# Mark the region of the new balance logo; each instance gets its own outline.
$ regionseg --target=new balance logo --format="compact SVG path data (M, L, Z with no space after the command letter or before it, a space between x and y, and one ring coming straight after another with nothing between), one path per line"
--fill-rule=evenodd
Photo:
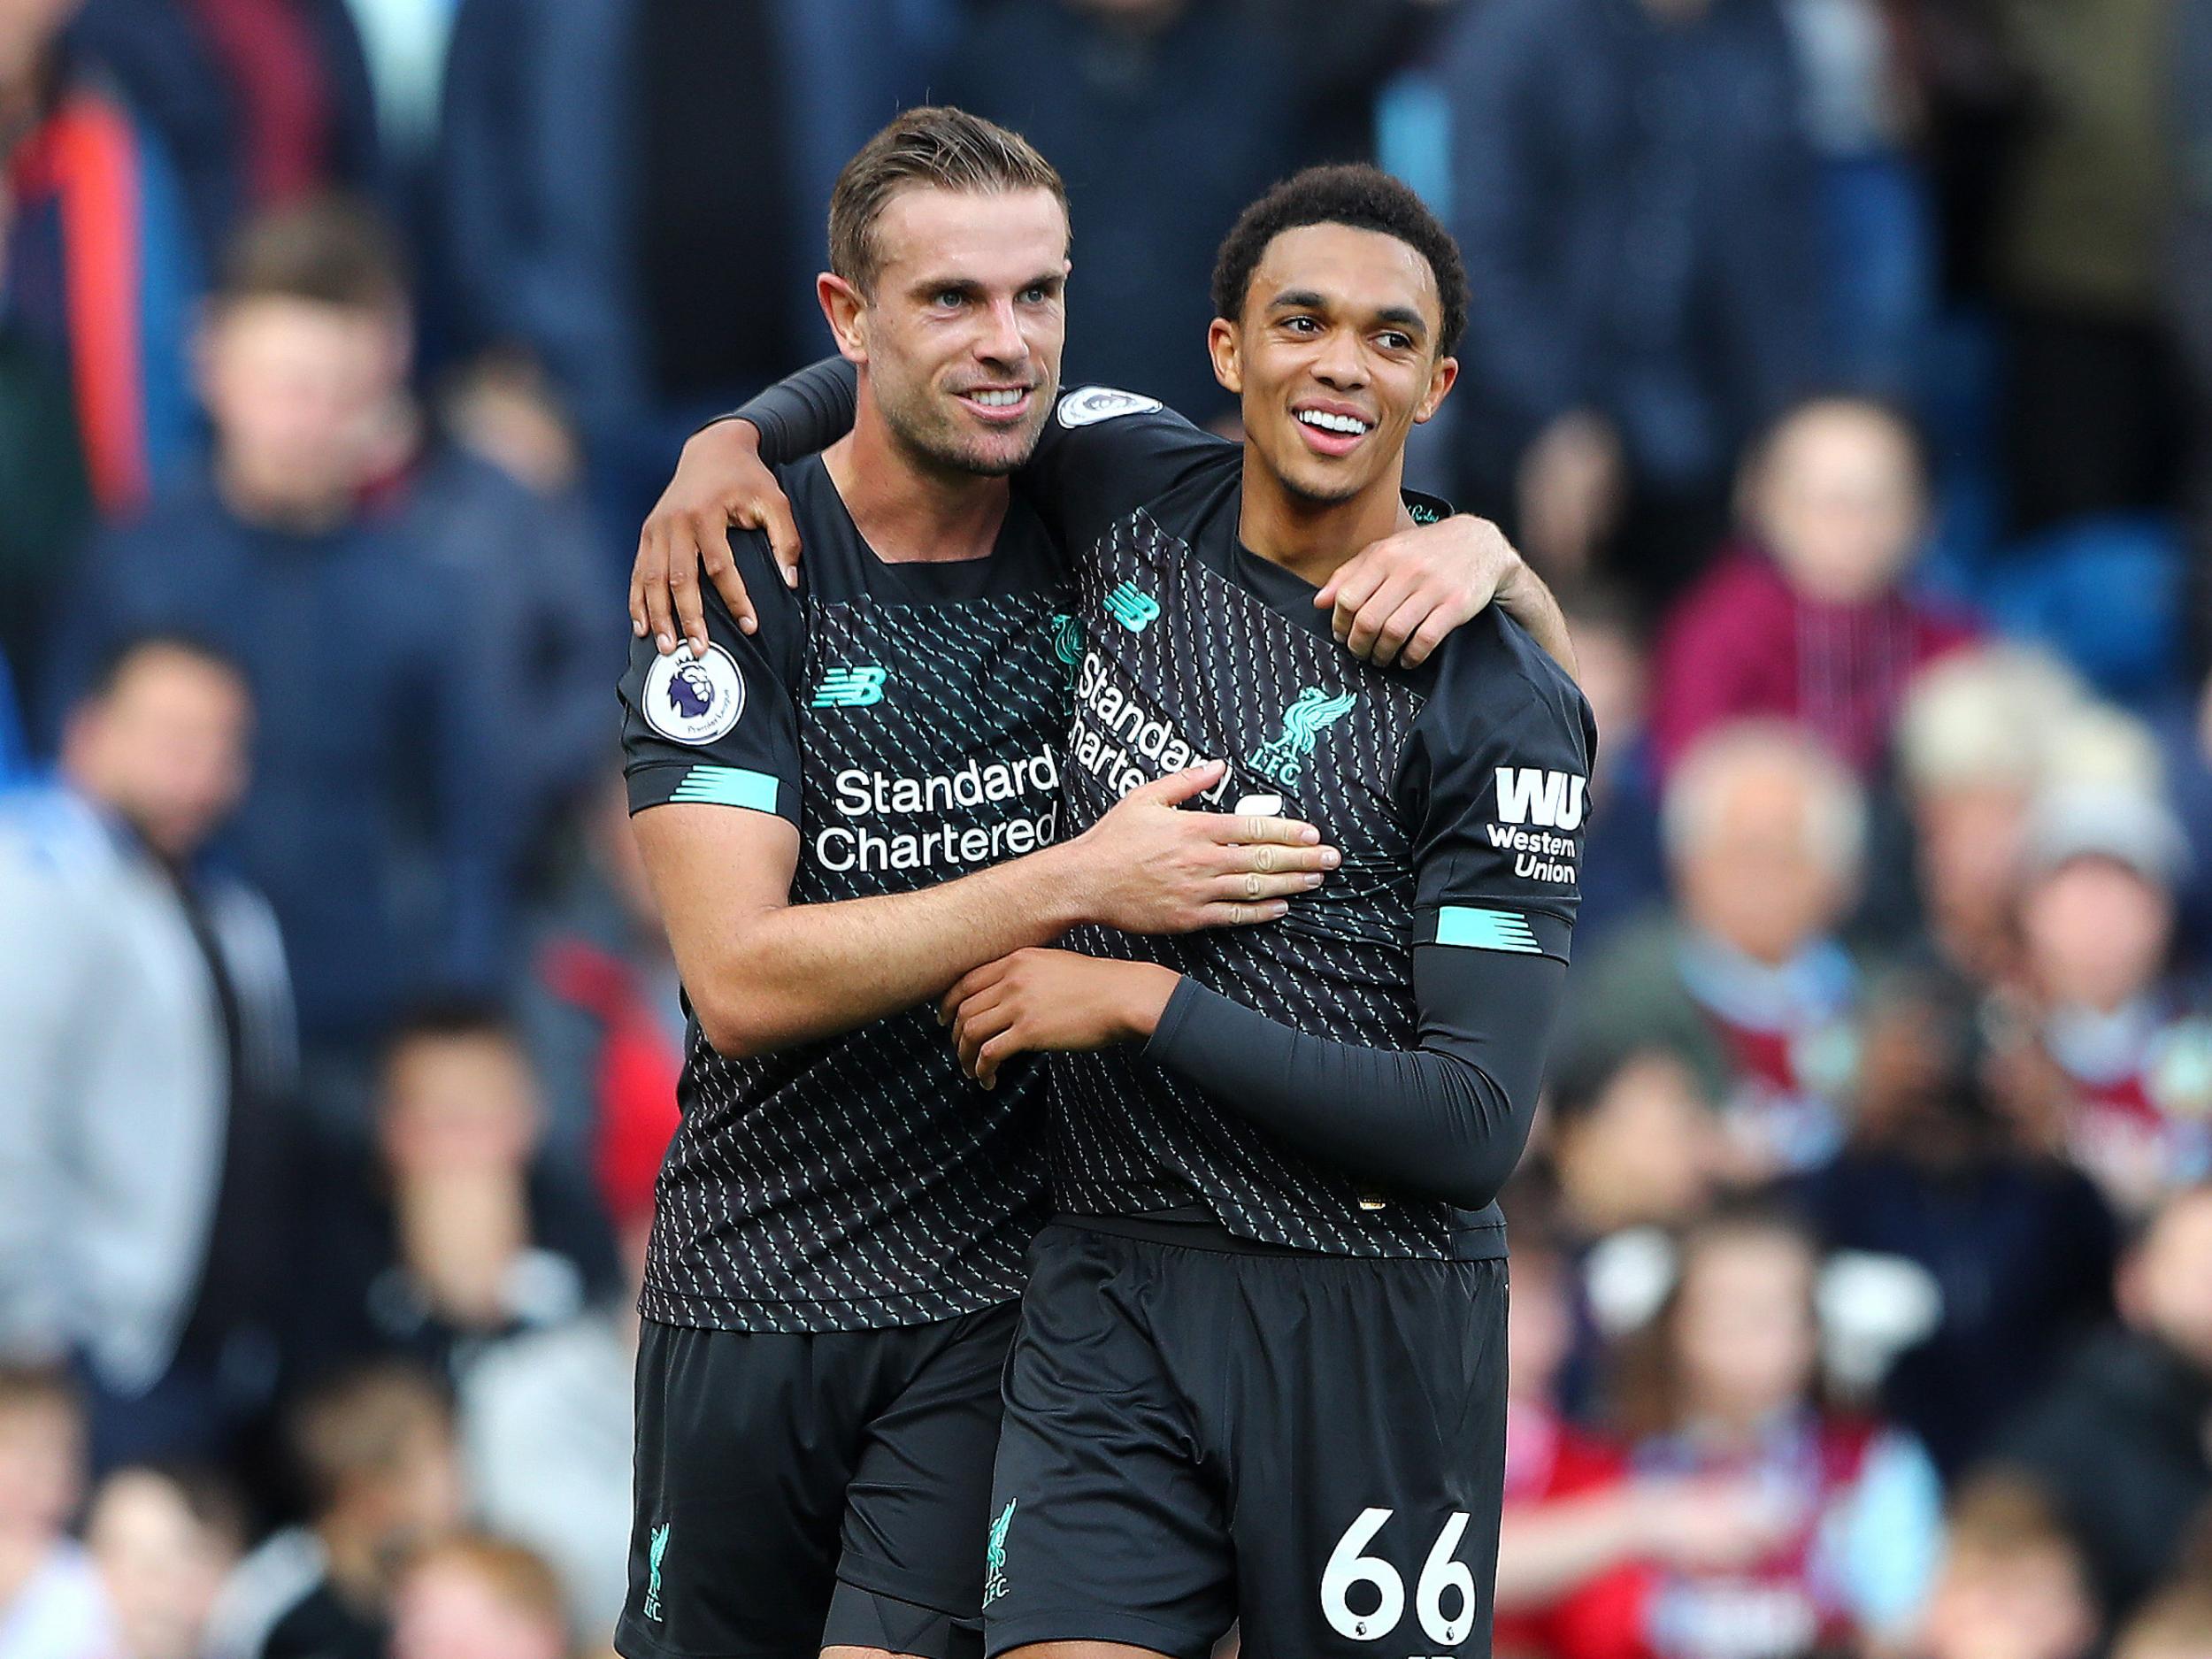
M1584 818L1586 781L1582 776L1555 771L1515 767L1496 768L1497 811L1502 823L1535 826L1571 832L1579 827Z
M874 664L851 667L833 667L826 670L817 686L810 704L813 708L857 708L873 705L882 700L887 676L886 669Z
M1133 633L1140 633L1160 615L1160 606L1157 601L1136 588L1133 582L1125 580L1107 595L1105 607L1114 618Z

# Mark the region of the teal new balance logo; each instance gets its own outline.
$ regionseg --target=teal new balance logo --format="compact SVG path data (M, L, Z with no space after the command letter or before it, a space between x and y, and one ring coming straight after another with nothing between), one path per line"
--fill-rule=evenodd
M1436 942L1440 945L1491 950L1516 954L1542 954L1542 948L1525 917L1508 911L1466 906L1444 906L1439 910Z
M1354 707L1357 694L1347 691L1332 697L1317 687L1306 687L1284 713L1281 733L1274 740L1260 744L1248 757L1248 764L1263 775L1288 787L1296 785L1305 758L1314 751L1318 733L1343 718Z
M1007 1534L1018 1501L1010 1500L991 1525L987 1552L987 1577L982 1604L987 1607L1007 1589L1008 1584L1005 1570L1005 1546Z
M1140 633L1160 615L1160 606L1157 601L1135 587L1133 581L1125 580L1107 595L1105 607L1114 618L1133 633Z
M859 708L875 704L882 700L887 675L885 668L872 664L849 667L832 667L825 670L809 705L814 708Z
M653 1530L650 1535L649 1559L649 1581L642 1609L644 1617L657 1622L662 1619L660 1593L662 1576L662 1563L669 1541L671 1524L664 1523Z

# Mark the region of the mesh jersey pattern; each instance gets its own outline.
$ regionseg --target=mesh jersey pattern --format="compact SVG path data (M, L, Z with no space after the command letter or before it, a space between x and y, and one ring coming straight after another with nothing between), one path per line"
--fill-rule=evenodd
M926 1005L831 1040L748 1060L718 1055L691 1021L680 1095L683 1119L662 1170L641 1312L660 1324L802 1333L934 1323L1018 1296L1023 1254L1042 1216L1042 1070L1002 1072L995 1090L981 1091L960 1073L951 1041ZM797 702L803 756L800 856L791 894L795 904L843 900L923 887L994 859L895 869L845 867L849 849L835 843L825 862L823 833L864 826L889 843L951 822L981 830L1054 811L1048 788L969 805L852 815L841 809L841 773L921 779L1036 763L1066 731L1068 669L1054 650L1055 595L1037 592L954 604L807 603L807 645ZM883 669L880 700L856 706L813 707L818 688L861 664Z

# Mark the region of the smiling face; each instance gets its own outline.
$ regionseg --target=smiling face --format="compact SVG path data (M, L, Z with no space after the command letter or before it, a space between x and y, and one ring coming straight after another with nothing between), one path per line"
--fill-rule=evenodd
M947 471L1002 476L1026 462L1053 405L1064 338L1069 222L1058 200L1045 188L975 193L922 186L903 190L886 204L870 232L879 261L864 288L833 274L818 279L822 301L845 355L864 368L865 390L894 438L910 455Z
M1209 337L1217 380L1240 397L1248 445L1290 495L1317 505L1347 502L1378 486L1394 489L1410 427L1431 418L1456 376L1456 362L1437 353L1442 311L1434 272L1414 246L1381 232L1324 222L1286 230L1271 239L1253 273L1240 318L1216 319Z

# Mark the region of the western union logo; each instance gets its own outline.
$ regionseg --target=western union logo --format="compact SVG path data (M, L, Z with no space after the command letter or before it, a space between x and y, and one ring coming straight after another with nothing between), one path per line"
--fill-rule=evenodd
M1474 907L1444 906L1438 911L1437 944L1519 954L1543 954L1526 918L1511 912Z
M817 686L810 703L812 708L855 708L871 706L882 700L887 675L885 668L871 664L849 667L833 667L826 670Z
M769 813L774 812L778 781L771 775L742 768L701 764L689 769L669 800L675 803L703 803L736 806Z

